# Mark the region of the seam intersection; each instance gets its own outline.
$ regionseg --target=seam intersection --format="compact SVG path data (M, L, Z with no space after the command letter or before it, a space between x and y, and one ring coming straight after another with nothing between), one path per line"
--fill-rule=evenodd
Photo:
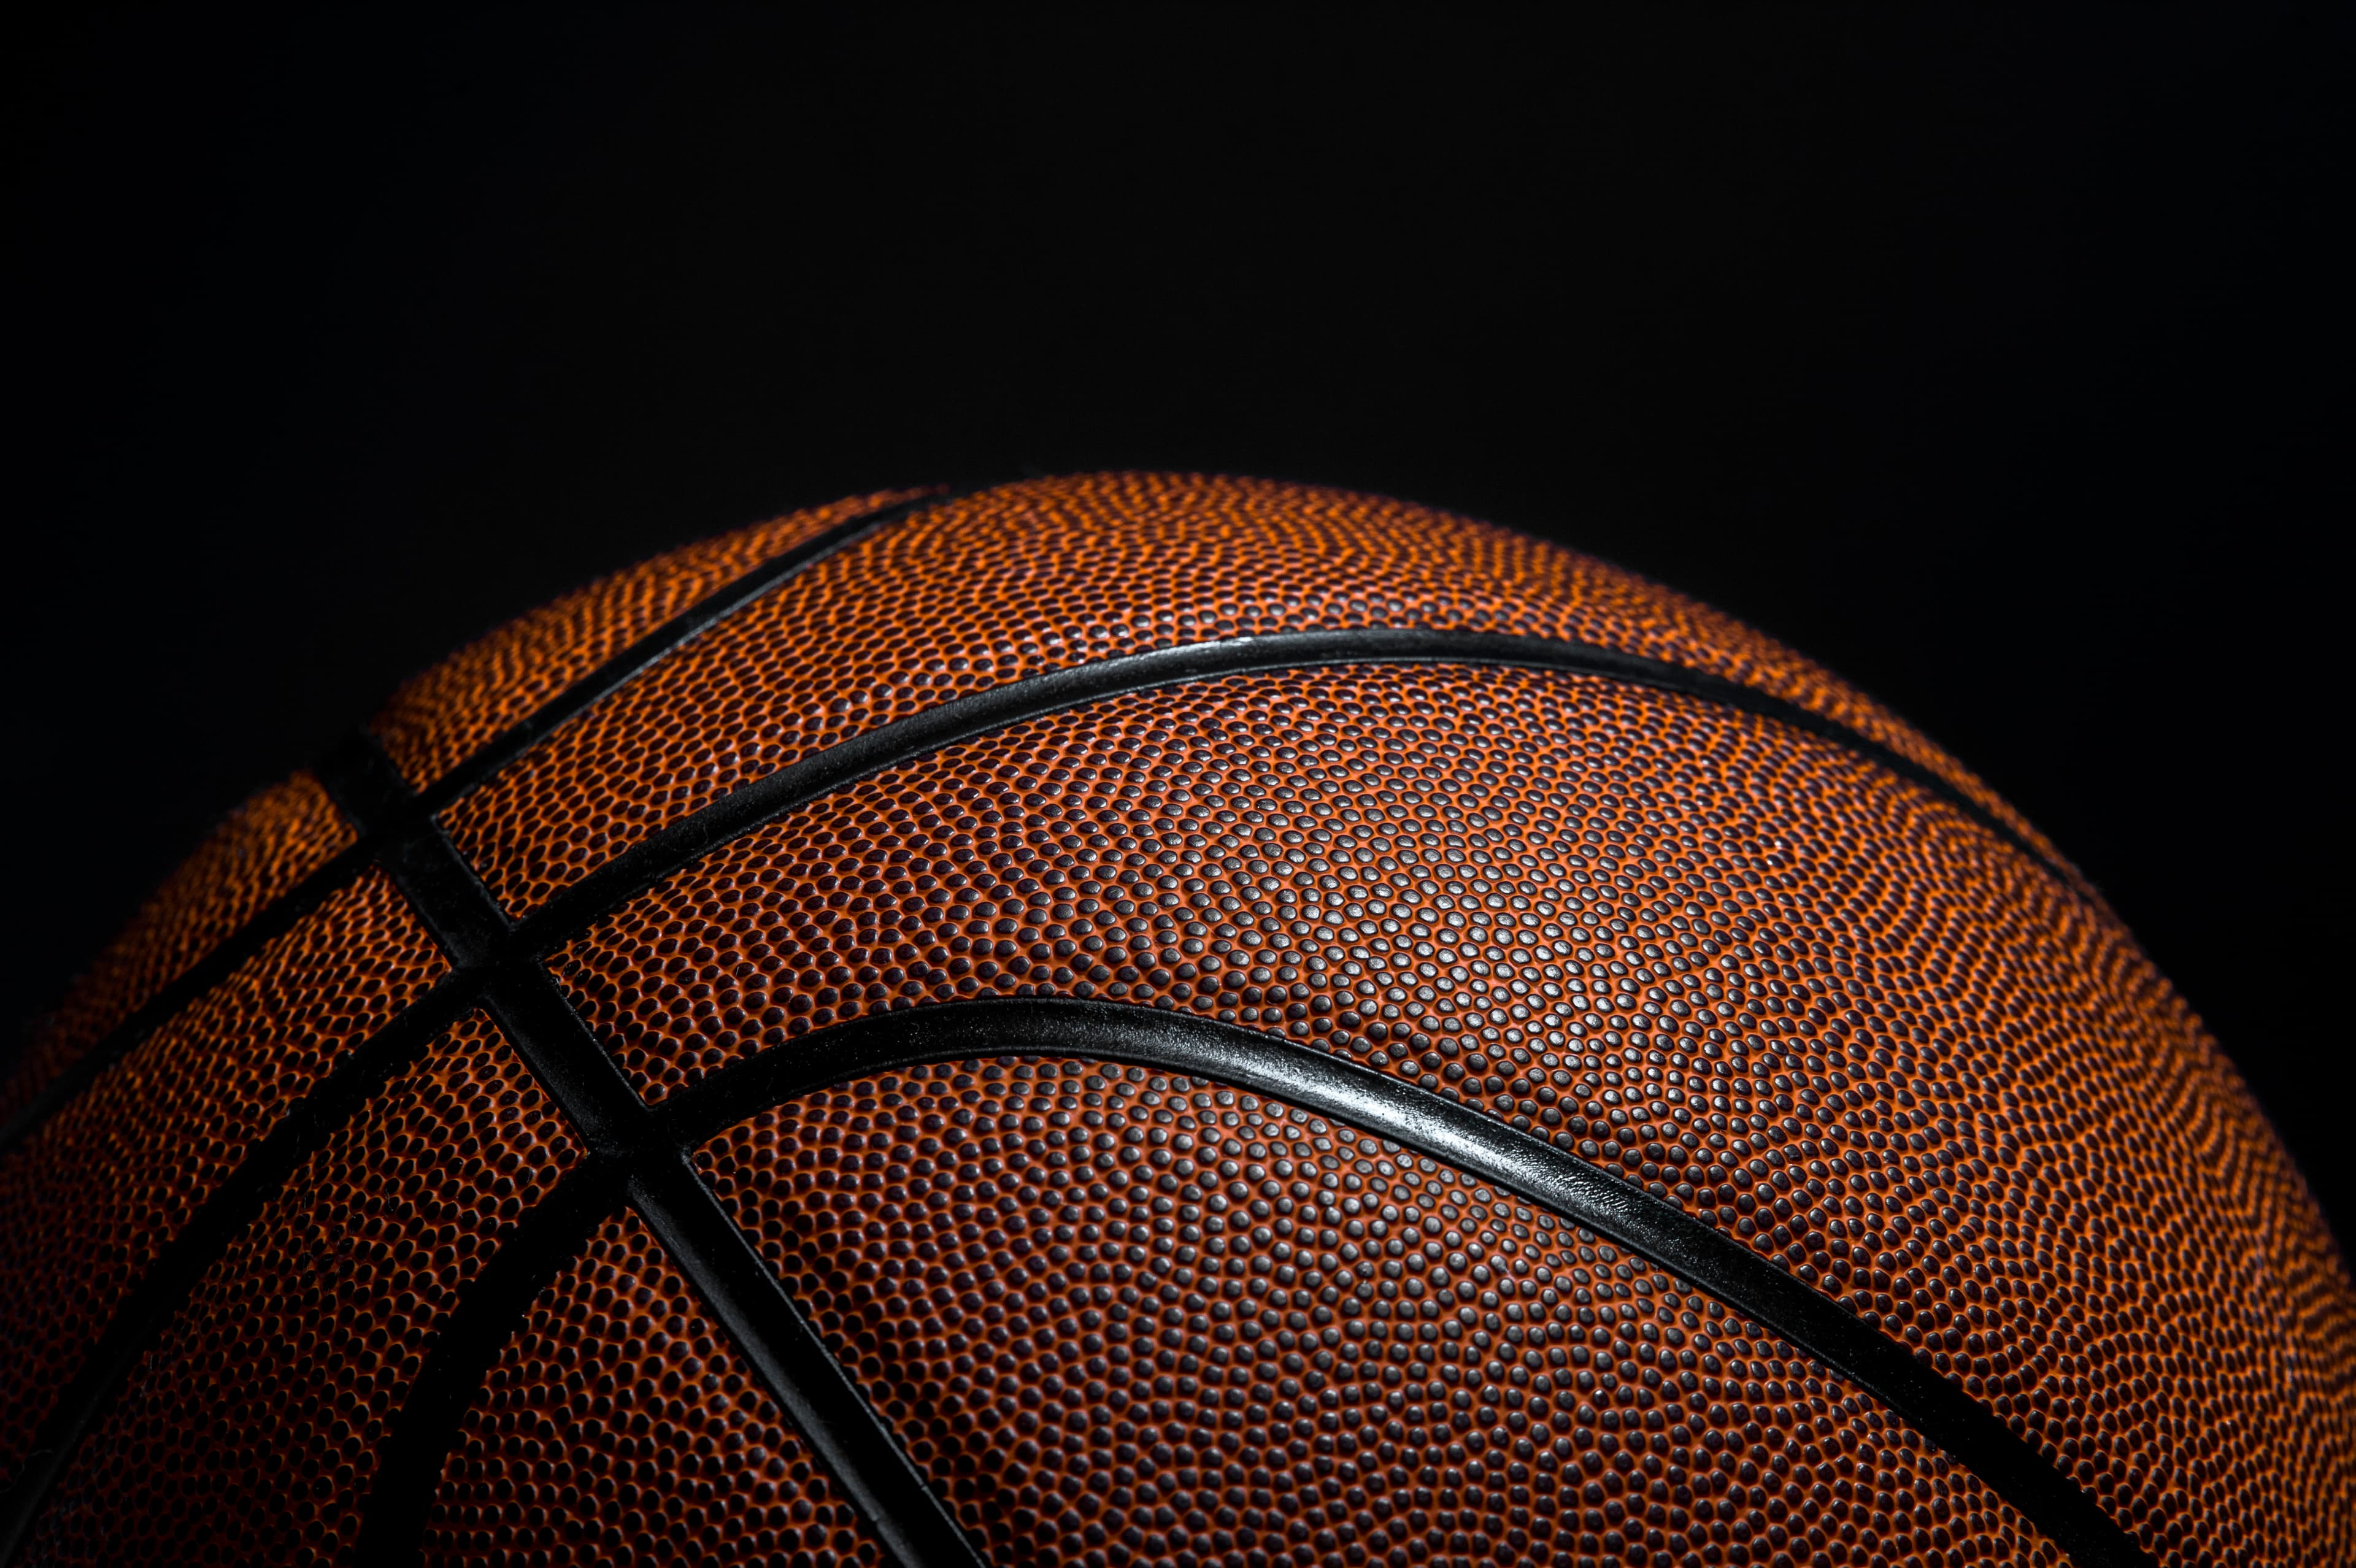
M588 1147L590 1175L559 1215L561 1223L594 1222L615 1180L768 1389L904 1568L979 1564L970 1544L767 1268L682 1157L655 1150L653 1116L534 956L502 953L510 928L493 898L430 818L420 818L387 848L387 870L457 964L488 973L482 1001L499 1029ZM416 1490L392 1501L372 1491L362 1527L380 1562L411 1560L428 1511L440 1456L428 1464L421 1440L404 1437L402 1482ZM391 803L401 784L380 752L362 737L345 749L351 800L362 813ZM479 1371L467 1387L437 1381L434 1403L418 1416L428 1426L459 1421L480 1380ZM571 1260L535 1247L503 1286L507 1293ZM495 1355L531 1299L527 1293L498 1333L473 1341ZM396 1432L411 1424L406 1408L392 1421Z
M358 839L262 909L163 986L133 1013L84 1051L0 1129L0 1157L15 1148L104 1071L378 860L387 834L447 805L586 706L622 686L675 648L814 564L917 510L963 492L937 491L852 517L728 582L667 621L486 743L413 797L406 792L369 830L345 814Z
M2150 1559L2091 1499L1997 1417L1892 1340L1726 1233L1544 1139L1417 1086L1284 1038L1157 1008L1065 998L975 1000L908 1008L841 1023L733 1065L665 1102L655 1113L666 1144L686 1150L746 1117L815 1090L884 1071L944 1061L1014 1056L1061 1056L1143 1066L1228 1083L1333 1117L1488 1180L1626 1247L1722 1300L1869 1392L2013 1505L2083 1568L2147 1568Z
M11 1559L69 1459L179 1302L298 1164L468 1006L484 1005L588 1146L589 1158L511 1234L517 1263L503 1251L465 1294L394 1427L362 1536L370 1562L412 1555L446 1443L508 1331L599 1220L626 1202L641 1213L903 1563L975 1563L972 1545L684 1158L686 1130L703 1111L790 1070L767 1052L650 1112L540 964L539 955L719 845L858 779L1023 720L1113 697L1223 676L1346 663L1495 664L1599 676L1741 709L1829 740L1928 791L2088 900L2083 880L1936 773L1835 721L1721 677L1589 645L1485 634L1393 630L1289 634L1162 649L1055 671L972 695L851 738L724 795L607 862L519 923L511 923L432 815L573 715L695 635L816 560L943 496L930 496L859 517L710 594L416 793L364 732L338 748L318 771L359 838L174 979L0 1132L3 1154L148 1034L370 864L381 864L454 963L453 974L350 1056L287 1115L181 1233L115 1315L45 1424L17 1485L0 1503L0 1563ZM1707 1226L1526 1134L1456 1124L1475 1112L1316 1052L1333 1072L1289 1066L1267 1092L1312 1106L1325 1093L1377 1118L1374 1129L1500 1181L1687 1275L1859 1381L1976 1470L2086 1564L2146 1561L2081 1493L1979 1406L1839 1307ZM1098 1021L1087 1025L1098 1056L1161 1066L1192 1059L1257 1072L1231 1040L1223 1053L1167 1043L1181 1018L1075 1001L1055 1009L1095 1008L1161 1019L1162 1045ZM1044 1049L1001 1019L959 1054L1034 1053ZM862 1072L856 1023L830 1030L829 1083ZM1733 1250L1776 1280L1735 1274L1725 1290L1704 1273L1712 1245ZM1290 1061L1300 1048L1238 1029L1267 1061ZM1012 1003L957 1003L927 1013L995 1012ZM415 1504L391 1511L372 1505L397 1492ZM1828 1312L1888 1353L1851 1341ZM1069 1019L1031 1022L1055 1038Z

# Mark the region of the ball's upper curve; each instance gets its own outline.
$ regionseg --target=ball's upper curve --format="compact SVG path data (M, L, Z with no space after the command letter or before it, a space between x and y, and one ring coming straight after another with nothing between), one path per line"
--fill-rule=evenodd
M1408 627L1578 641L1728 678L1848 729L1865 748L1694 696L1550 669L1340 662L1119 693L899 760L727 841L563 937L547 972L648 1104L856 1018L994 997L1075 997L1218 1019L1396 1077L1619 1173L1837 1301L1997 1414L2163 1561L2347 1561L2356 1466L2356 1297L2310 1199L2219 1050L2101 902L1985 784L1869 700L1745 626L1622 571L1480 523L1337 490L1194 475L1045 478L918 505L863 535L856 523L913 493L857 497L655 560L516 622L402 688L371 728L391 765L419 791L701 595L815 540L836 545L594 702L441 807L437 825L513 920L744 785L877 727L1043 673L1175 645L1288 632ZM1480 1541L1580 1553L1831 1541L2051 1557L2051 1546L1853 1391L1679 1282L1522 1219L1428 1160L1413 1178L1469 1240L1433 1262L1427 1303L1461 1290L1467 1317L1400 1385L1373 1352L1310 1385L1276 1352L1224 1394L1198 1364L1184 1397L1093 1371L1109 1328L1041 1317L973 1368L935 1346L997 1331L948 1277L1073 1248L1157 1285L1173 1335L1230 1259L1234 1303L1280 1288L1364 1331L1398 1303L1302 1240L1317 1197L1290 1230L1183 1240L1141 1187L1066 1237L1006 1186L998 1243L969 1236L988 1168L1057 1115L1205 1139L1234 1098L1074 1063L1059 1090L976 1062L766 1111L711 1143L699 1167L810 1308L927 1477L999 1549L1077 1562L1098 1551L1326 1552L1319 1464L1349 1462L1374 1500L1335 1498L1331 1552ZM0 1154L0 1484L14 1478L100 1335L257 1147L412 1008L465 981L308 773L243 807L81 980L0 1090L16 1140ZM277 1187L164 1323L59 1477L36 1536L59 1561L104 1553L118 1497L145 1541L248 1539L290 1559L353 1540L382 1441L444 1319L580 1148L485 1015L464 1012ZM730 1537L869 1555L874 1541L629 1210L585 1240L500 1354L440 1481L432 1550L459 1559L525 1549L504 1519L524 1493L610 1522L597 1486L546 1489L519 1432L603 1476L633 1474L669 1531L720 1488ZM1542 1257L1547 1312L1624 1302L1719 1347L1682 1375L1650 1354L1474 1367L1495 1285ZM938 1203L903 1195L890 1222L781 1203L819 1168L901 1169L938 1165ZM1296 1485L1209 1476L1233 1432L1311 1446ZM1016 1418L1044 1396L1164 1431L1164 1446L1066 1418L1056 1460ZM1360 1136L1251 1102L1250 1154ZM249 920L304 887L317 892L199 988L187 977ZM1874 760L1877 747L1928 770L2029 848ZM616 1392L593 1421L557 1384L594 1363ZM1559 1453L1505 1423L1535 1386ZM975 1424L931 1433L917 1395L972 1409ZM1498 1470L1461 1451L1494 1407ZM933 1289L950 1293L910 1319L887 1289ZM303 1340L306 1312L351 1325L346 1340ZM659 1393L687 1357L703 1403ZM1465 1491L1415 1504L1423 1465ZM1425 1458L1350 1459L1360 1435Z

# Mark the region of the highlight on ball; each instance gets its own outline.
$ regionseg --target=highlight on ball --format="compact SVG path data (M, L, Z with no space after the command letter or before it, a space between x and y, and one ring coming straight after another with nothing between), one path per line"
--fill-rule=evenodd
M2309 1563L2356 1559L2356 1296L2315 1204L2220 1048L2064 855L1954 757L1818 666L1674 591L1537 539L1400 501L1269 480L1101 474L854 496L662 556L519 618L412 680L331 755L240 807L87 969L0 1087L0 1557L7 1563L789 1563L1126 1564Z

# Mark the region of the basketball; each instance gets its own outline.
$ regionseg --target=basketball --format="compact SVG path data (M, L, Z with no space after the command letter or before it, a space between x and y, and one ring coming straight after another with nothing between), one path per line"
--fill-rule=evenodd
M1248 478L1113 473L857 496L668 554L521 617L412 679L316 767L253 795L160 890L39 1024L0 1093L0 1554L8 1563L798 1563L1109 1565L2311 1563L2356 1561L2356 1295L2319 1211L2222 1050L2064 854L1958 762L1863 694L1737 621L1604 563L1479 522L1386 498Z

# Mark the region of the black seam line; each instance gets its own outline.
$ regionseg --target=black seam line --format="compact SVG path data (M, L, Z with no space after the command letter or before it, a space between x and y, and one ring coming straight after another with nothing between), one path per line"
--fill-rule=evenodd
M281 1119L167 1246L113 1314L37 1432L35 1450L0 1506L0 1564L13 1560L80 1444L112 1403L138 1361L214 1264L296 1169L477 998L487 978L480 958L507 923L431 819L418 816L402 832L375 834L379 822L400 814L408 787L374 742L362 735L337 749L317 774L337 809L366 840L378 838L374 854L454 965L434 988L356 1049ZM472 883L478 904L469 905L463 883ZM433 908L419 907L421 893L435 901Z
M893 1556L911 1568L926 1563L980 1568L982 1558L938 1495L931 1488L736 1223L692 1169L682 1153L638 1164L631 1175L631 1199L808 1440L819 1453Z
M420 793L415 809L435 813L469 790L579 711L622 687L681 644L755 601L788 579L919 509L957 498L957 493L939 486L924 495L847 518L797 547L743 573L659 625L477 750Z
M437 1329L409 1394L389 1424L356 1544L358 1561L369 1568L385 1568L419 1562L442 1469L494 1360L519 1328L531 1304L562 1269L581 1256L596 1228L626 1200L623 1173L617 1161L593 1158L564 1176L554 1191L520 1217L477 1276L465 1288Z
M912 1008L841 1023L727 1068L665 1102L654 1114L666 1143L687 1149L779 1103L854 1078L928 1062L1013 1055L1070 1057L1157 1068L1256 1091L1396 1141L1520 1195L1636 1252L1758 1322L1869 1392L1987 1483L2083 1568L2147 1566L2151 1560L2096 1504L1985 1407L1846 1309L1710 1225L1574 1156L1478 1111L1314 1048L1242 1028L1159 1009L1073 999L993 999Z
M629 1198L662 1244L894 1558L905 1568L978 1568L980 1559L945 1507L715 1199L675 1152L650 1155L654 1118L543 968L527 958L507 966L493 979L486 998L505 1036L583 1132L598 1162L626 1173Z
M194 1001L202 997L375 861L382 831L408 816L438 812L580 710L628 682L680 644L754 602L800 571L916 511L970 493L945 488L848 518L805 543L746 571L668 620L460 761L374 833L367 832L213 946L77 1059L0 1129L0 1157L4 1157L112 1065Z
M0 1502L0 1563L13 1561L27 1541L31 1527L80 1441L106 1412L143 1355L211 1265L246 1229L302 1163L324 1146L390 1079L422 1055L428 1043L472 1004L477 987L473 976L453 974L344 1059L312 1092L292 1107L181 1230L121 1304L41 1424L16 1480Z
M975 1563L970 1544L936 1530L926 1541L929 1509L911 1517L893 1514L890 1499L856 1485L859 1477L905 1471L903 1485L925 1485L766 1264L684 1161L682 1150L649 1146L630 1159L600 1156L568 1175L551 1196L524 1216L444 1320L407 1399L391 1422L357 1543L357 1558L369 1568L392 1568L419 1561L444 1464L494 1363L541 1293L582 1254L596 1228L626 1203L636 1209L798 1428L846 1488L897 1559L905 1563Z
M953 1520L718 1203L677 1154L647 1157L654 1117L541 964L527 954L501 955L509 928L495 900L432 818L415 817L381 852L388 873L453 960L467 972L487 972L484 1002L509 1043L581 1135L594 1163L625 1171L629 1198L845 1491L904 1568L970 1568L980 1561ZM363 821L399 810L406 784L365 735L348 741L326 775L339 805ZM431 1484L418 1438L405 1438L404 1508L431 1506ZM372 1492L363 1516L362 1533L391 1535L401 1524L374 1525L384 1500ZM435 1380L434 1398L445 1401L463 1379L455 1374ZM423 1426L448 1418L447 1404L435 1404L417 1417ZM411 1425L405 1407L394 1425Z
M1834 741L1928 789L2081 891L2075 878L1936 775L1819 715L1719 677L1589 645L1483 634L1376 631L1291 634L1165 649L1055 672L962 699L852 738L735 791L594 871L511 932L492 903L493 929L472 918L489 897L462 861L455 872L474 891L455 902L466 906L465 929L448 925L448 906L418 912L454 954L469 953L436 993L471 996L487 978L479 965L496 953L542 953L671 871L784 812L860 778L1012 723L1111 697L1226 675L1337 664L1405 662L1516 665L1597 675L1691 695L1768 716ZM407 816L407 785L363 736L320 769L341 809L359 812L363 841L297 889L313 889L338 864L356 869L401 844L386 829ZM422 813L411 821L402 859L420 856L419 871L441 882L456 852ZM37 1485L29 1468L10 1496L12 1507L23 1493L23 1527L64 1461L63 1453ZM102 1379L69 1425L76 1438L114 1386ZM146 1336L136 1330L125 1354L134 1353ZM378 1038L398 1036L407 1013ZM352 1060L367 1057L378 1042L370 1041ZM166 1255L179 1257L186 1234ZM310 1102L289 1113L288 1126ZM320 884L313 901L333 889ZM116 1338L112 1323L101 1345ZM74 1404L61 1397L61 1416Z
M845 784L1015 723L1120 696L1219 677L1339 665L1397 663L1503 665L1596 676L1683 694L1758 714L1829 740L1930 792L2078 892L2075 875L1933 772L1807 709L1732 682L1673 665L1580 643L1481 633L1371 629L1276 635L1179 646L1077 666L973 694L855 735L736 789L605 863L519 923L518 938L530 952L545 953L661 879L735 837Z
M374 858L374 845L358 842L340 852L257 913L162 987L146 1002L68 1066L0 1129L0 1157L5 1157L66 1104L78 1097L99 1075L195 1001L230 977L249 960L362 872Z
M1721 677L1590 645L1477 633L1370 630L1280 635L1165 649L1057 671L961 699L853 737L744 786L656 835L592 873L524 923L525 944L542 952L696 857L831 789L996 729L1096 700L1218 676L1350 663L1486 663L1591 674L1680 693L1760 714L1840 744L1930 792L2045 869L2081 897L2092 897L2080 878L1933 772L1818 714ZM386 802L374 829L211 952L65 1072L0 1132L0 1155L5 1154L120 1056L371 862L390 832L415 823L416 800L404 795ZM835 548L919 507L955 496L912 502L863 519ZM318 769L322 775L348 771L348 741Z

